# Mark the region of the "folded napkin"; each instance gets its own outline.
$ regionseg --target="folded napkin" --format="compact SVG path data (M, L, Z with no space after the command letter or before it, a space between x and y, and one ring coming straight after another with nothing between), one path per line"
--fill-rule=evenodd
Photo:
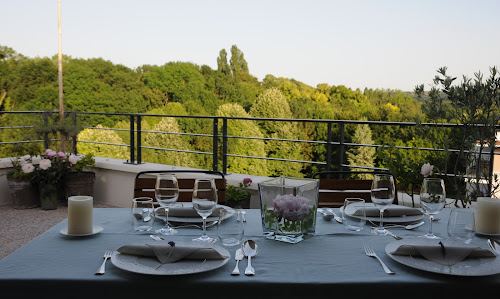
M156 257L160 263L164 264L176 262L183 259L190 260L211 260L224 259L229 257L221 255L217 250L209 247L189 246L182 246L176 245L172 246L169 244L131 244L120 247L117 251L123 254L125 254L148 257Z
M434 241L425 243L399 246L396 250L389 254L396 255L420 256L430 261L447 266L451 266L460 262L468 258L490 257L495 258L495 254L489 250L469 244L462 243L446 240L438 241L434 240Z
M201 217L192 206L188 206L190 207L171 207L170 206L168 215L174 217ZM225 208L220 207L216 207L210 216L214 216L217 217L220 215L220 211L224 209ZM159 216L164 216L164 210L163 208L159 208L155 213Z
M384 211L383 218L394 217L399 217L410 216L423 215L422 211L416 208L409 207L396 205L392 205ZM380 210L375 207L365 207L364 210L366 214L366 217L376 217L380 216ZM356 216L361 216L363 209L361 208L356 211L353 215Z

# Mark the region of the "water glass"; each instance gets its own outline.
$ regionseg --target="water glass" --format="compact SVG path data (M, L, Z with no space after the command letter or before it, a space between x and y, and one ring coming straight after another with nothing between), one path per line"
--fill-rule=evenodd
M223 245L228 246L235 246L240 244L242 240L244 233L244 222L237 220L242 217L243 212L239 210L236 211L236 217L230 217L231 211L226 210L222 209L220 213L218 221L217 234L219 239Z
M469 209L457 209L459 208L451 210L447 228L449 237L453 240L461 241L467 244L471 243L471 242L475 235L475 215L473 210Z
M153 228L154 220L154 208L153 199L149 197L139 197L133 199L131 211L131 217L132 225L135 231L149 231Z
M361 231L366 223L365 200L360 198L345 198L342 214L343 223L346 230L353 231Z

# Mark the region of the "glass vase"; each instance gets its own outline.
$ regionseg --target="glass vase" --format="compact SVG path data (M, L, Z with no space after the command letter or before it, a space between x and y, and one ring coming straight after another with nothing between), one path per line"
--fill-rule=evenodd
M314 235L316 223L316 214L318 203L319 184L317 179L309 179L286 177L282 177L258 183L260 199L263 233L266 238L291 243L297 243L305 239Z

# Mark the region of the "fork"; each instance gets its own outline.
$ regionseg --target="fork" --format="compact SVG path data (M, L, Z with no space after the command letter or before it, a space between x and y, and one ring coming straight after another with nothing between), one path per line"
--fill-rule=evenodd
M391 271L383 262L376 254L370 246L365 244L364 247L365 252L368 256L377 258L378 260L381 264L384 270L387 274L395 274L395 272Z
M101 275L105 273L105 264L107 260L107 259L111 257L114 250L113 248L108 248L105 253L104 256L104 260L102 264L95 274L96 275Z

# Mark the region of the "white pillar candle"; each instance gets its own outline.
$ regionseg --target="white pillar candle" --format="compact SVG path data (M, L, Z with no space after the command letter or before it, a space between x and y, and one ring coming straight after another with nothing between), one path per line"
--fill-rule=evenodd
M487 197L477 197L476 222L476 228L477 232L487 234L500 234L500 199Z
M93 197L89 196L72 196L68 198L68 234L89 234L93 232Z

